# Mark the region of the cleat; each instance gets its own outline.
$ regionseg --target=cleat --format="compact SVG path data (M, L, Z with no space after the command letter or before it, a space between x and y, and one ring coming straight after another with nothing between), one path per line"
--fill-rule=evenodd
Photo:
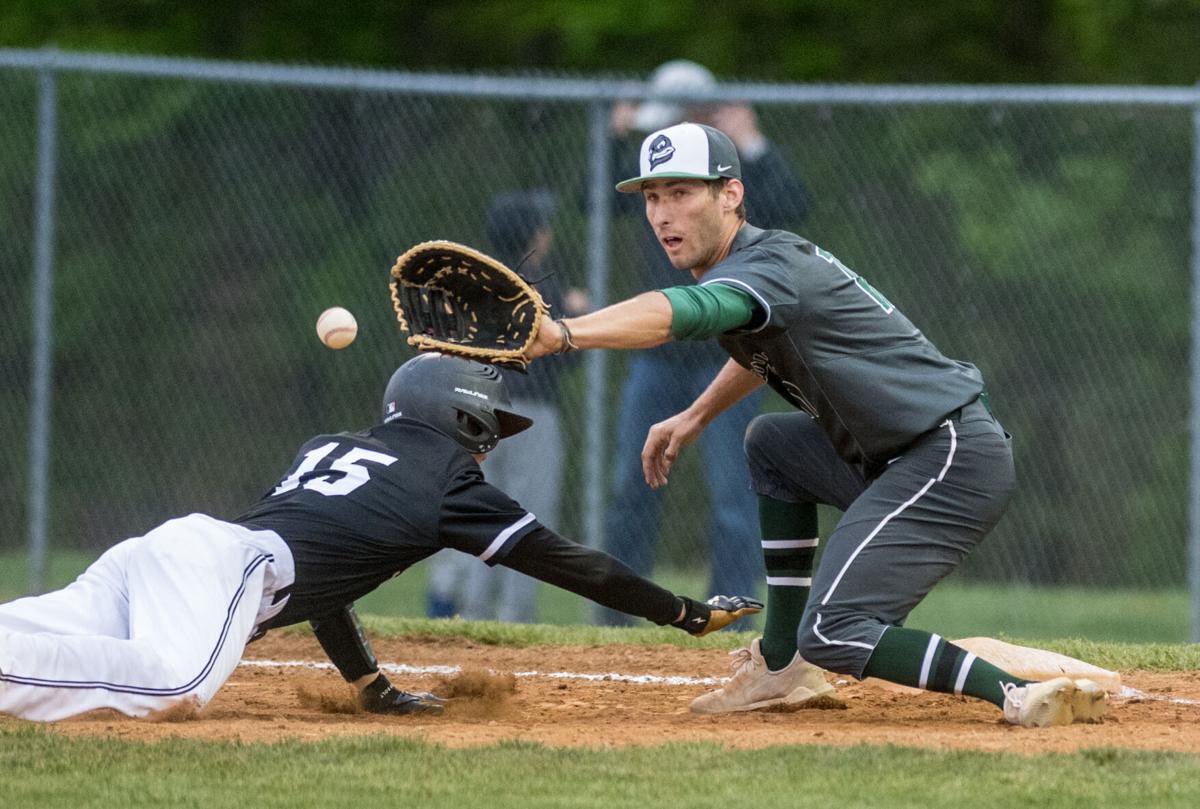
M443 699L433 694L426 692L411 693L398 689L381 674L377 679L367 686L359 695L359 705L368 712L380 714L399 715L422 714L437 715L444 712Z
M444 700L428 692L411 693L407 692L399 692L389 713L398 714L428 714L435 715L444 713Z
M807 704L833 692L834 688L826 681L822 670L806 661L797 653L786 667L777 671L769 670L761 653L761 638L755 638L748 647L729 653L736 658L732 665L736 672L727 684L692 701L689 709L696 714L717 714L753 710L786 711L799 710Z
M1073 705L1076 687L1072 680L1064 676L1044 682L1031 683L1025 686L1008 683L1003 684L1005 699L1003 710L1005 719L1012 724L1028 727L1043 727L1067 725L1072 723L1074 716Z
M1086 679L1079 679L1074 681L1075 691L1072 701L1073 721L1077 723L1101 723L1107 710L1107 695L1103 688L1093 681Z

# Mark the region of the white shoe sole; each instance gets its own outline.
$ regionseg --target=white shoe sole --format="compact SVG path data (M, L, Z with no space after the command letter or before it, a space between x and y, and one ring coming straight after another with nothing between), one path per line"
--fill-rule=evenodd
M1027 693L1025 699L1030 701L1022 712L1021 725L1025 727L1048 727L1068 725L1074 721L1073 705L1076 686L1069 678L1061 677L1029 687L1031 691L1036 689L1036 696Z
M1074 681L1075 691L1071 702L1074 722L1079 723L1101 723L1107 710L1107 693L1096 683L1086 678Z
M752 703L733 706L715 705L710 706L703 701L703 695L692 702L690 708L691 712L702 715L716 715L725 713L755 711L788 712L801 710L812 701L832 693L836 689L828 683L824 683L815 690L802 686L798 687L785 696ZM830 700L838 703L839 707L845 707L838 700Z

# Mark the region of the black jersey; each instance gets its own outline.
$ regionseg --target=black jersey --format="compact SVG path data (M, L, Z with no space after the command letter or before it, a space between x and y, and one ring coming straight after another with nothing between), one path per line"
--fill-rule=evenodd
M420 422L402 419L359 432L316 436L302 446L291 468L275 487L235 522L251 527L276 531L289 546L295 560L295 579L286 608L267 625L281 626L324 615L356 600L419 561L446 547L469 553L494 566L524 535L541 527L536 518L500 490L485 482L480 466L468 452L448 436Z

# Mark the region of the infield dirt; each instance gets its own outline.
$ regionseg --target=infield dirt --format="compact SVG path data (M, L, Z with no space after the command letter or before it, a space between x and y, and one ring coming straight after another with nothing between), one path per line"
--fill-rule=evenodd
M240 666L211 704L201 711L181 710L150 720L133 720L104 711L55 724L58 733L148 740L171 737L252 741L317 740L333 736L383 734L411 737L457 747L521 740L556 746L616 747L707 740L738 748L801 744L848 745L872 743L952 749L963 748L1030 754L1095 747L1115 747L1200 753L1200 672L1122 672L1125 685L1144 693L1142 697L1112 699L1105 723L1033 730L1007 725L993 706L975 700L924 693L910 695L852 681L838 686L837 695L844 707L786 713L753 713L706 717L688 713L689 700L714 686L515 676L520 671L701 677L727 677L730 658L724 652L668 646L499 647L458 639L406 638L375 641L379 661L417 666L458 666L461 674L390 675L397 687L452 696L447 714L437 717L384 717L358 712L348 687L335 671L291 666ZM327 661L312 637L281 635L267 638L247 648L247 661Z

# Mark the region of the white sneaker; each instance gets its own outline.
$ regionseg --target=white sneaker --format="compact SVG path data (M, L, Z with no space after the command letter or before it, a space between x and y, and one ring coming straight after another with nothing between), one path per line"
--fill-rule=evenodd
M1005 719L1011 723L1025 727L1042 727L1068 725L1072 723L1074 715L1072 706L1077 688L1070 678L1060 677L1047 681L1021 686L1011 683L1004 684L1005 701L1003 708Z
M735 659L732 664L735 672L730 681L723 687L700 696L692 701L690 708L693 713L710 714L767 709L778 710L796 710L815 698L833 691L833 686L826 681L822 670L806 661L797 653L786 667L777 671L770 671L761 653L761 638L755 638L749 646L730 653Z
M1102 722L1107 709L1107 694L1101 686L1093 681L1086 679L1079 679L1074 681L1075 691L1072 703L1073 718L1075 723L1097 723Z

